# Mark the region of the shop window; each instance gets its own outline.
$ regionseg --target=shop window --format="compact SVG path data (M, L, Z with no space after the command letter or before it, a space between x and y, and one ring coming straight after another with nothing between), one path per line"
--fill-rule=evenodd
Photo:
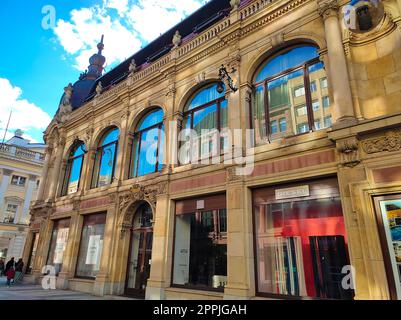
M154 109L144 116L137 126L135 131L131 154L130 177L134 178L161 171L163 167L164 155L164 146L165 142L164 133L164 126L163 121L164 113L161 108Z
M96 152L94 169L92 183L92 188L100 187L111 184L113 182L118 146L119 131L118 128L114 128L105 133L105 134L101 140Z
M218 84L215 83L203 88L197 92L194 96L187 104L184 110L183 133L180 137L181 147L180 149L179 160L181 164L186 164L201 159L220 156L221 152L224 152L228 146L228 138L224 137L224 134L228 128L228 103L225 97L225 89L221 92L217 90Z
M64 255L67 246L69 231L70 219L55 221L53 228L51 241L47 261L47 265L51 265L55 268L56 276L62 271L62 267Z
M397 300L401 299L401 195L392 195L394 196L375 197L376 212L379 223L382 227L379 231L384 254L387 276L389 280L390 294L392 299Z
M259 294L320 298L329 299L353 299L353 289L342 287L342 280L345 275L341 272L345 266L349 266L348 247L344 221L338 187L332 178L299 185L295 185L255 190L253 195L255 222L257 270L257 286Z
M212 196L201 199L178 201L176 205L175 240L174 262L173 275L173 285L204 290L217 290L222 291L227 281L227 215L225 207L225 196Z
M325 77L326 74L323 63L319 60L318 48L310 45L299 45L287 49L270 59L264 64L261 67L257 73L254 81L255 91L252 108L252 125L255 132L255 143L258 145L281 137L283 135L277 135L273 136L273 129L271 125L272 118L277 114L283 114L287 118L288 124L286 127L285 135L294 135L313 130L314 126L314 106L312 104L312 93L317 91L316 85L318 80ZM306 130L299 131L300 124L304 125L305 121L308 127ZM298 108L301 104L302 108Z
M26 182L26 177L24 177L13 175L12 177L11 184L16 186L23 187L25 186Z
M104 235L106 220L106 213L97 214L85 216L83 226L78 259L76 273L76 277L94 279L99 271L100 269L100 265L103 248Z
M80 186L80 182L83 164L85 154L87 153L86 147L84 143L80 141L76 141L71 149L67 160L67 164L66 168L64 181L62 195L66 195L76 193Z

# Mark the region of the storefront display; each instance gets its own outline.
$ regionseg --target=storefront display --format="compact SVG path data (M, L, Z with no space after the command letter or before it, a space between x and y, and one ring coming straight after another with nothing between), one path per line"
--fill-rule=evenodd
M382 245L387 267L387 275L389 279L390 292L393 299L401 299L401 222L401 195L393 196L379 197L375 199L376 209L378 216L379 225L382 225L381 231Z
M55 267L55 274L58 275L60 271L61 273L64 254L67 245L68 239L70 219L66 219L60 220L54 222L51 242L47 261L47 265L51 265Z
M77 277L88 278L95 278L100 268L101 254L102 256L104 234L106 219L106 213L85 216L84 220L81 241L76 273Z
M291 185L259 189L254 190L253 196L256 242L257 272L257 288L259 293L263 294L334 299L351 299L353 295L353 290L342 288L343 268L349 265L347 242L340 198L337 183L335 179L328 178L320 180Z
M174 286L181 286L198 289L209 290L223 290L227 282L227 223L226 200L225 195L218 195L201 198L179 201L176 202L176 218L173 281Z

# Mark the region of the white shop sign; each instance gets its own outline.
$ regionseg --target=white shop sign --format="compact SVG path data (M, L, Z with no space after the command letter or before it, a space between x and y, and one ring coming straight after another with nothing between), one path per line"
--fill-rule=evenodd
M275 190L276 200L282 200L301 197L306 197L310 196L310 192L309 185L304 185L306 186L300 186L282 189L277 189Z

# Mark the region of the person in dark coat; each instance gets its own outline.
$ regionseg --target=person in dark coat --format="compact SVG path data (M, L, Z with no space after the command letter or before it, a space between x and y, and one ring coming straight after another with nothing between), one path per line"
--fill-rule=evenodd
M6 265L5 274L7 277L7 285L10 286L11 280L14 279L15 273L15 264L14 257L12 257L10 261L8 261Z
M16 283L22 280L23 270L24 264L22 259L21 257L15 265L15 274L14 283Z

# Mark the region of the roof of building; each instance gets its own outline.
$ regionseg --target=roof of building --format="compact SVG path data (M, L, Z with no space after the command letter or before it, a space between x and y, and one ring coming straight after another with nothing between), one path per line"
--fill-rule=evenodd
M15 131L15 135L10 139L5 142L5 144L30 149L43 149L47 146L46 145L42 143L31 143L30 140L26 139L22 137L23 133L23 132L19 129Z
M96 78L88 77L88 73L81 74L80 80L74 84L74 90L71 99L71 103L74 110L80 107L87 101L91 100L96 94L97 83L101 82L104 91L123 80L128 76L130 63L134 59L139 71L152 62L169 53L173 47L172 40L176 31L178 30L184 43L186 39L191 38L222 19L230 13L230 0L211 0L195 12L156 39L108 72ZM99 71L98 61L103 62L101 54L102 47L97 55L92 56L90 62L89 71L89 75L91 68L95 64ZM250 1L248 0L242 0L241 6ZM103 45L103 37L102 42L98 45ZM64 94L61 100L63 100Z

